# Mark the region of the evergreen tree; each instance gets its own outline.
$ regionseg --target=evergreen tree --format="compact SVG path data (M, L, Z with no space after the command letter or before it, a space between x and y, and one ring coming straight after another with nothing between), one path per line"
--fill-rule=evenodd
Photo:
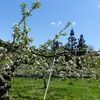
M76 39L74 35L74 31L75 30L71 29L69 38L68 39L68 43L65 45L65 49L69 51L70 53L75 55L75 52L77 45Z
M85 55L87 50L87 44L86 46L85 41L83 35L81 33L79 40L78 38L77 51L77 56Z
M77 56L76 59L76 64L78 69L82 69L83 65L84 65L83 58L80 56L84 56L86 54L87 48L87 44L86 46L85 41L83 35L84 34L81 34L79 39L78 40L77 46L76 55Z

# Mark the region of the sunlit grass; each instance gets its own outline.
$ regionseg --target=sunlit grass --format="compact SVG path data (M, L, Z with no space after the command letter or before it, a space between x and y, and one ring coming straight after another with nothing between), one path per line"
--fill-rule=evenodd
M60 79L52 79L50 85L47 96L46 100L100 100L100 84L99 86L100 80L89 80L83 79L85 80L80 79L76 80L78 79L68 79L64 80ZM10 91L12 99L13 100L43 100L43 96L44 96L45 89L43 89L43 79L38 79L34 80L36 79L26 78L14 78L12 81L12 87Z

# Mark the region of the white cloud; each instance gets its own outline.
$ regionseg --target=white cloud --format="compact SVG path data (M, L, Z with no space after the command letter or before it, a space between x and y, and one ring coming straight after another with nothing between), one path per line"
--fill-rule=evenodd
M77 24L74 22L72 22L72 26L75 26Z
M54 22L49 23L54 26L55 25L57 24Z
M60 21L56 22L51 22L50 24L53 26L57 25L61 25L63 23Z
M63 23L60 21L58 21L58 25L61 25Z

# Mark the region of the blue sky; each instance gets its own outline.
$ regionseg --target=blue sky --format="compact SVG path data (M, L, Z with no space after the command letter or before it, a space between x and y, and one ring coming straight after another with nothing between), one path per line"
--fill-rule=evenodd
M32 13L32 17L29 18L29 22L28 22L31 29L31 31L28 35L34 38L33 44L38 46L49 39L52 39L55 35L57 33L67 24L68 21L73 22L74 26L71 27L74 29L76 37L79 37L80 34L83 34L87 44L91 46L96 49L99 49L100 47L100 0L39 0L41 1L41 5L40 9L36 10ZM19 21L20 19L20 4L23 2L27 3L27 6L30 7L33 1L34 0L0 0L0 38L1 38L5 40L9 40L11 39L12 29L13 24ZM67 37L62 38L59 40L65 43L67 42L68 35ZM64 32L70 33L69 32L71 28L70 28Z

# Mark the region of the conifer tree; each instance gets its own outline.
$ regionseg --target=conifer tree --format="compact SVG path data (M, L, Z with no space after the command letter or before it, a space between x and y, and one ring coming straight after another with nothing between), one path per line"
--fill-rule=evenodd
M75 51L77 46L77 42L75 36L74 30L72 29L71 28L69 39L68 37L68 42L65 46L65 49L69 51L71 54L75 55Z
M87 44L86 46L85 41L83 35L81 33L79 40L78 38L77 51L77 56L85 55L87 50Z

